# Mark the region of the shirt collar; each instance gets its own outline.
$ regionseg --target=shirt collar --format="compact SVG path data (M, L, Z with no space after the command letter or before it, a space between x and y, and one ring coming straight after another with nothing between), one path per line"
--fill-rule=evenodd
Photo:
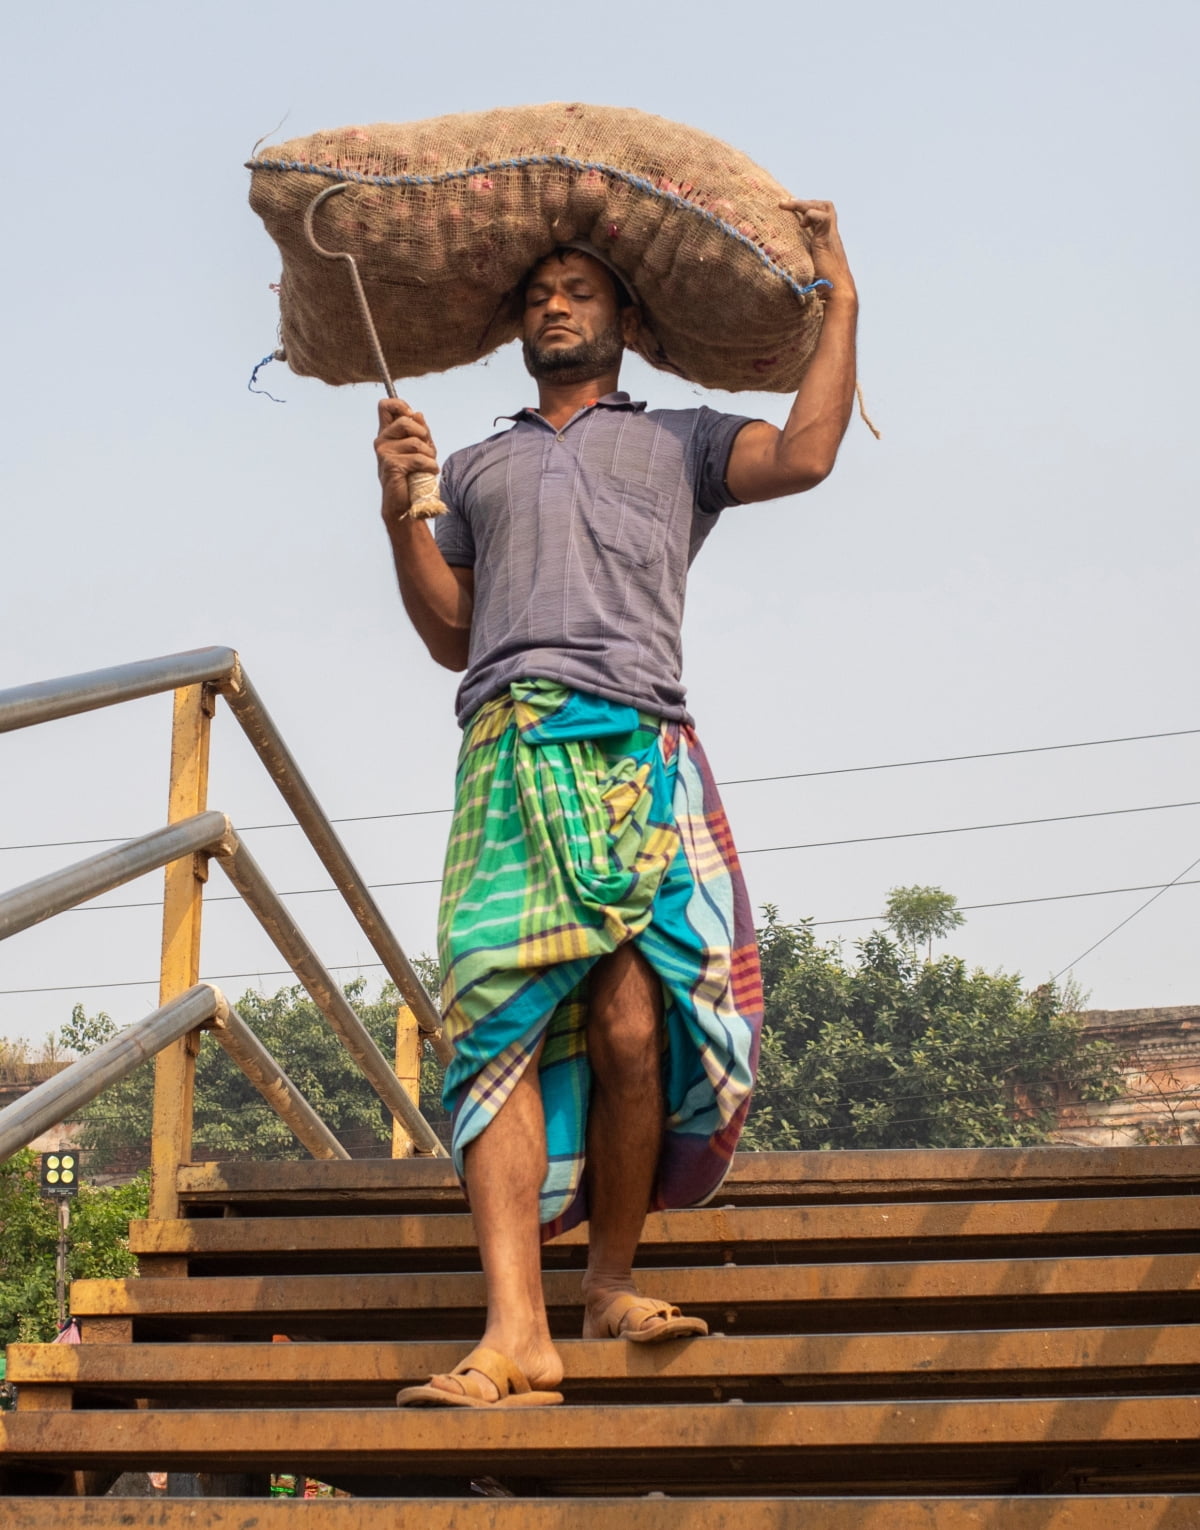
M589 402L584 408L602 407L612 409L623 409L635 412L645 411L646 401L634 401L628 393L616 390ZM494 425L502 420L517 422L542 419L535 406L524 406L513 415L495 417Z

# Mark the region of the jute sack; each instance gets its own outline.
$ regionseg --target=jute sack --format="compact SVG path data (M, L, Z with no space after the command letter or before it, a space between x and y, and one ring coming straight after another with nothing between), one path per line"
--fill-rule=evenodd
M252 161L251 203L282 252L281 308L284 350L292 370L338 385L378 378L344 264L324 260L307 244L302 217L315 195L332 182L351 182L352 189L327 201L316 213L315 234L323 247L355 256L392 376L412 377L476 361L521 333L515 289L530 267L561 243L586 239L626 276L643 309L642 335L635 347L649 363L701 385L730 390L793 391L816 344L823 310L806 241L796 216L777 205L790 194L739 151L688 127L635 110L556 103L319 133L276 146Z

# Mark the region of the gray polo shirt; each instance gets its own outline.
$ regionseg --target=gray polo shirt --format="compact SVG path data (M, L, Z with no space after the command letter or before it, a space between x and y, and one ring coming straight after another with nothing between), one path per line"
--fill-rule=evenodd
M442 469L441 496L449 512L434 523L437 544L449 564L475 569L475 593L468 666L456 700L460 724L517 678L546 678L659 716L690 723L681 676L681 628L688 568L723 508L735 503L724 481L733 438L750 419L705 409L650 411L620 392L586 405L558 432L531 408L512 416L512 427L449 457Z

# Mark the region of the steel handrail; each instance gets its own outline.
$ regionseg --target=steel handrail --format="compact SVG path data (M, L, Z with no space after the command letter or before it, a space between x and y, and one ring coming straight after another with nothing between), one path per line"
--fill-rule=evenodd
M10 731L194 684L209 684L222 694L383 965L413 1013L419 1032L444 1064L453 1059L453 1049L443 1036L438 1009L391 929L241 665L237 652L229 647L215 646L82 673L0 691L0 732Z
M409 1095L388 1062L247 849L233 832L223 841L215 859L299 980L366 1078L421 1151L445 1157L446 1150Z
M108 1086L124 1078L164 1048L213 1018L225 1000L212 984L199 983L134 1024L0 1112L0 1162L94 1099Z
M188 855L212 849L231 828L224 814L212 811L190 817L126 842L24 884L0 896L0 940L14 934Z
M245 672L240 668L219 688L304 832L387 971L412 1010L420 1032L444 1064L453 1059L453 1049L442 1035L440 1014L345 849L304 776Z
M196 684L228 680L240 667L237 652L225 646L214 646L91 671L0 691L0 733L11 731Z
M315 1159L344 1159L351 1157L236 1010L215 985L201 982L134 1024L0 1112L0 1163L91 1101L111 1085L123 1079L163 1049L206 1023L232 1060Z
M0 732L12 731L167 691L175 691L178 720L181 695L194 694L195 717L212 716L206 697L221 693L409 1007L418 1030L445 1063L454 1055L441 1033L438 1011L366 886L241 665L235 649L210 647L0 691ZM0 895L0 940L148 872L193 857L195 879L204 880L203 858L214 853L362 1072L420 1151L446 1156L442 1144L222 813L201 811ZM315 1157L349 1156L244 1022L212 985L198 984L28 1096L34 1102L17 1116L11 1107L1 1115L4 1143L48 1111L75 1109L154 1054L171 1046L201 1023L211 1023L221 1044ZM207 747L204 743L193 802L203 808ZM180 1027L179 1015L213 1003L200 1020ZM64 1105L59 1092L65 1087L85 1093ZM198 938L199 904L195 903L193 941ZM148 1050L141 1044L146 1035L154 1039Z
M233 1005L225 1001L214 1018L211 1032L228 1055L314 1158L348 1160L351 1156L277 1062Z

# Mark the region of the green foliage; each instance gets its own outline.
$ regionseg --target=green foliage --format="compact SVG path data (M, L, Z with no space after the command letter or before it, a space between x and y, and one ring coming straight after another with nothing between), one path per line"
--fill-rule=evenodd
M26 1148L0 1165L0 1347L16 1341L50 1341L56 1334L55 1270L58 1228L55 1204L40 1197L36 1156ZM87 1184L86 1175L71 1205L68 1260L68 1279L121 1277L133 1273L136 1262L128 1247L128 1221L147 1215L148 1176L144 1175L118 1187L96 1188Z
M1018 976L971 971L955 957L923 962L880 932L857 943L857 960L847 961L839 942L820 943L809 924L785 925L771 906L759 938L767 1006L758 1088L742 1146L780 1149L1011 1146L1043 1142L1054 1125L1057 1090L1068 1086L1087 1099L1112 1099L1120 1092L1118 1058L1109 1043L1085 1040L1060 991L1050 983L1025 994Z
M923 944L926 948L926 960L932 960L932 941L945 937L965 922L963 914L958 910L956 897L936 887L914 885L891 889L885 908L886 923L901 943L914 954Z
M390 1152L391 1116L303 989L290 986L269 997L249 991L236 1003L239 1013L333 1132L365 1134L385 1157ZM223 1158L298 1159L309 1155L210 1034L202 1038L196 1073L193 1143L196 1155ZM108 1088L82 1115L81 1144L92 1167L132 1168L148 1162L151 1130L154 1065L150 1061L125 1080ZM374 1001L365 1000L365 980L359 979L344 988L347 998L388 1060L394 1055L398 994L389 982ZM78 1004L59 1039L81 1055L93 1050L117 1031L104 1013L88 1018ZM440 1071L429 1057L422 1068L422 1109L432 1124L445 1117L440 1105Z

